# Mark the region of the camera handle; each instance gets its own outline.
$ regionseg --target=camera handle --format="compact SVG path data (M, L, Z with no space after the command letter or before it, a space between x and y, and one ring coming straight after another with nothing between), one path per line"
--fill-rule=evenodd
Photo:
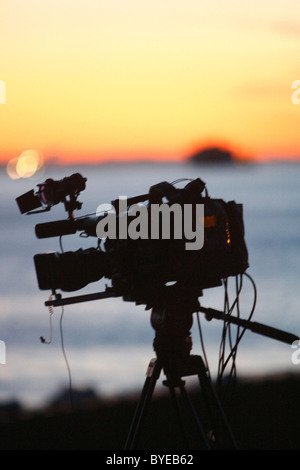
M198 309L200 312L205 313L205 317L209 321L214 318L235 324L253 332L285 343L290 345L295 341L299 341L299 336L269 326L258 322L254 322L235 317L218 310L199 306ZM107 298L114 298L122 296L111 288L107 287L105 291L82 295L67 297L63 298L60 293L53 291L52 293L55 298L47 301L43 304L47 307L51 306L56 307L90 301L99 300Z

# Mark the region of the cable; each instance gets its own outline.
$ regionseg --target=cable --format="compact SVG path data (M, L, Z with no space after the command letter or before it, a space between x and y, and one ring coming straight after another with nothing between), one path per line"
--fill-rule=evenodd
M67 369L68 373L69 381L69 392L70 398L71 408L74 409L73 397L72 382L72 377L70 368L65 350L64 343L63 327L62 323L64 314L64 308L62 305L62 311L60 319L60 327L61 345L63 354ZM50 320L50 338L47 342L44 337L41 336L40 339L43 344L50 344L52 341L52 316L54 312L52 306L49 306ZM53 299L52 298L52 295L50 295L49 300Z
M175 186L175 185L184 181L188 181L191 182L194 180L190 178L180 178L176 180L171 183L171 185ZM208 191L205 185L205 189L204 187L206 197L209 197Z
M50 338L47 342L43 336L40 337L41 342L44 344L50 344L52 341L52 329L53 331L52 324L52 316L54 312L53 309L53 308L51 305L47 308L49 309L49 313L50 329ZM49 297L49 300L53 299L52 298L52 293Z
M200 338L200 340L202 348L204 359L205 365L207 372L207 373L209 377L211 376L209 367L209 363L208 362L206 353L204 343L202 332L202 330L200 322L199 312L197 312L197 319L198 327Z
M79 216L75 217L74 220L78 220L87 218L88 217L98 215L98 213L97 212L93 212L91 213L86 214ZM105 212L104 210L100 212Z
M237 348L233 348L233 339L232 334L231 327L230 323L227 324L228 332L228 339L230 348L232 355L232 362L225 387L225 388L222 392L222 398L223 403L227 399L229 392L230 386L232 389L230 398L232 398L233 388L235 387L236 381L237 371L236 366ZM236 296L235 300L229 310L229 315L233 314L233 308L236 307L237 314L237 318L241 318L240 317L239 296L242 288L242 276L240 282L239 286L238 276L235 277L235 282ZM223 377L223 375L225 368L224 356L223 359L220 371L220 375L219 380ZM236 339L236 343L239 336L239 328L241 327L237 326ZM228 291L227 294L228 297Z
M176 180L171 183L171 185L174 185L184 181L188 181L191 182L194 180L190 178L180 178Z
M224 321L220 345L219 352L218 370L217 377L217 392L221 401L227 399L229 388L235 386L237 370L236 368L237 348L247 328L244 328L241 333L239 324L237 327L235 339L232 330L232 326L229 320ZM228 315L232 315L235 309L236 311L237 318L240 318L240 304L239 300L243 285L243 276L245 276L251 281L254 291L254 296L253 305L248 320L249 322L253 315L256 305L257 293L255 283L249 274L245 273L243 275L235 277L235 298L232 304L230 305L228 286L228 278L224 279L224 314ZM228 373L227 382L224 389L222 382L225 370L230 360L232 361L230 369ZM227 344L227 342L230 350L226 359L225 353Z
M222 382L223 374L222 372L224 361L226 346L226 339L228 328L230 331L230 325L224 321L223 326L221 340L219 350L219 354L218 369L216 386L219 397L221 397L222 393ZM229 307L228 284L228 280L227 277L224 281L224 309L223 307L224 314L229 314Z
M74 409L73 395L72 384L72 377L70 368L66 354L64 344L63 328L62 324L64 313L64 308L62 305L62 311L60 319L60 328L61 344L62 350L66 365L68 373L69 381L69 389L70 401L72 409Z
M223 368L221 372L223 373L229 361L233 354L235 354L238 346L243 336L247 329L248 328L244 328L241 333L238 337L235 345L232 349L229 355L223 365ZM251 281L254 292L254 298L252 308L248 318L249 322L252 318L256 305L257 297L257 293L256 286L254 281L250 275L246 273L242 274L249 278L250 282Z
M61 251L63 254L64 251L62 243L62 234L59 238L59 242Z

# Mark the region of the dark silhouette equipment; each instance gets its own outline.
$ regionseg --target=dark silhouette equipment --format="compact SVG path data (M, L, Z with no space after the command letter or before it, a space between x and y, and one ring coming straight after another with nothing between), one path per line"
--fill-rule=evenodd
M131 449L137 446L155 387L162 371L166 377L164 384L169 388L171 401L177 417L184 445L189 446L176 393L178 389L197 431L197 447L207 449L238 448L202 356L191 355L192 347L191 330L193 322L193 314L200 312L205 314L207 320L217 319L228 325L233 324L242 329L231 352L232 357L236 352L237 346L246 330L290 344L299 338L294 335L253 321L233 316L231 307L227 312L201 306L198 299L203 295L203 290L225 284L228 277L244 276L248 267L248 253L244 237L243 209L241 204L210 198L204 182L198 178L190 181L182 188L175 187L182 180L172 183L163 182L151 187L148 193L127 199L128 224L132 219L129 210L130 205L143 203L147 206L149 227L151 223L150 211L153 204L179 204L182 208L188 203L193 210L193 229L197 223L195 209L197 204L204 205L204 246L199 250L186 250L184 231L181 239L176 238L174 227L168 239L158 238L134 239L117 237L98 240L97 235L97 224L106 217L107 213L74 218L74 211L83 205L77 200L87 181L78 173L57 181L50 179L39 185L37 191L32 190L16 199L22 215L49 211L55 204L63 203L68 214L68 219L35 225L37 239L79 233L96 238L98 246L78 251L35 254L34 259L39 288L43 290L51 290L53 298L45 302L46 307L54 307L111 297L121 297L125 300L145 305L146 310L151 309L151 324L155 332L153 347L157 357L149 363L145 382L125 447ZM202 420L196 411L186 390L183 378L197 375L209 418L209 428L203 426ZM112 282L103 292L65 297L56 291L73 292L105 277ZM112 201L118 224L125 213L120 212L119 200Z

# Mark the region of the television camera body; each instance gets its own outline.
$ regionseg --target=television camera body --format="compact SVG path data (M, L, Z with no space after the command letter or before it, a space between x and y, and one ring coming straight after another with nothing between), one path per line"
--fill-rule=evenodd
M121 297L126 301L132 301L138 304L145 304L146 309L182 304L187 311L194 312L198 310L198 299L204 289L221 285L222 279L243 273L248 267L248 254L244 236L243 206L233 201L226 202L221 199L213 199L209 197L205 184L200 178L189 181L183 188L177 188L174 184L163 182L150 187L149 193L127 199L127 210L131 204L146 204L149 217L149 236L151 223L151 207L155 204L167 204L170 208L175 205L192 207L193 227L198 223L203 223L204 241L202 248L198 250L187 250L185 235L178 239L171 228L169 239L160 238L123 238L117 237L98 240L97 246L72 252L63 252L36 254L34 260L39 288L43 290L50 290L57 296L57 290L68 292L76 291L104 277L111 280L111 287L107 288L107 294ZM29 214L50 210L53 205L63 202L69 215L68 219L35 225L36 238L45 238L82 232L87 236L97 237L97 225L108 213L74 218L74 210L82 208L77 199L81 191L85 189L86 178L77 173L58 181L50 179L39 185L36 193L32 190L16 199L21 212ZM196 220L196 213L195 209L198 204L204 205L204 221ZM119 222L125 213L119 213L120 201L117 199L111 202ZM127 213L129 223L133 216Z

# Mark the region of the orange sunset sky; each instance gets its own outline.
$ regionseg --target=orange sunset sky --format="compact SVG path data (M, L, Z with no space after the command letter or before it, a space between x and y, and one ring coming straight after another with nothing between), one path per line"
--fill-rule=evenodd
M300 154L300 91L294 104L291 95L298 92L291 85L300 78L300 0L218 0L150 0L2 0L0 6L0 79L5 85L5 103L0 103L0 162L4 163L29 149L35 149L47 159L55 158L65 162L87 162L117 159L180 159L207 142L222 143L237 151L240 156L258 159L283 158L296 159Z

